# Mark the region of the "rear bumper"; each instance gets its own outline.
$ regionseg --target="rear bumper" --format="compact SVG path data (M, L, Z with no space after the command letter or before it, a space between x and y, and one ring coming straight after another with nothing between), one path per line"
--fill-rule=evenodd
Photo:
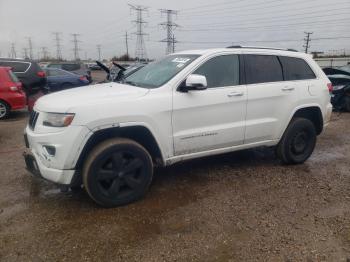
M24 92L20 93L14 93L14 92L6 98L6 102L8 102L11 108L11 110L16 110L25 108L27 105L27 101L26 96Z

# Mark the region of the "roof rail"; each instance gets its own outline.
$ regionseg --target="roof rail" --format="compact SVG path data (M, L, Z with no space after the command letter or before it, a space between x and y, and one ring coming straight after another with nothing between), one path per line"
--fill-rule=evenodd
M267 47L251 46L246 46L236 45L232 45L234 46L229 46L226 48L239 48L256 49L260 49L277 50L290 51L294 52L298 52L297 50L288 48L289 49L285 48L281 48Z

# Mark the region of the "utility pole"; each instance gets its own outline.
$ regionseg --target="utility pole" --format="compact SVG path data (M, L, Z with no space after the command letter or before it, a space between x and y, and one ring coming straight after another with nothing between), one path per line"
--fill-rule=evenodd
M60 34L62 33L59 32L53 32L54 36L54 38L56 49L56 59L58 60L62 60L61 42Z
M42 59L44 60L48 60L48 52L47 47L41 47L42 53Z
M136 20L132 21L136 24L137 30L134 34L136 34L137 37L136 44L135 56L138 61L143 60L147 60L147 56L145 44L144 40L144 36L146 35L143 30L146 23L143 19L143 13L147 11L148 11L148 7L146 7L138 5L136 6L129 4L129 7L130 5L132 11L136 11Z
M31 59L35 58L33 56L33 49L31 37L26 37L28 41L28 48L29 54L29 58Z
M161 14L166 14L167 18L167 21L159 24L159 25L163 26L164 30L165 28L167 32L167 37L159 42L165 42L167 43L166 54L169 54L174 52L175 50L175 44L177 41L175 40L174 31L179 25L173 22L173 15L177 15L177 11L168 9L160 9Z
M15 47L15 43L11 43L11 58L16 58L17 56Z
M78 40L78 37L81 35L79 34L74 33L73 35L72 33L73 38L72 42L74 43L74 49L73 47L74 56L74 60L76 61L80 60L79 55L79 49L80 51L78 44L78 43L82 41Z
M101 44L97 45L98 56L98 60L101 61L101 45L99 45Z
M128 39L128 34L126 30L125 34L125 38L126 50L126 54L129 60L129 52L128 41L129 37Z
M305 49L305 53L308 53L308 50L310 46L310 40L311 42L310 35L314 33L312 32L304 32L306 36L304 39L305 43L303 46Z

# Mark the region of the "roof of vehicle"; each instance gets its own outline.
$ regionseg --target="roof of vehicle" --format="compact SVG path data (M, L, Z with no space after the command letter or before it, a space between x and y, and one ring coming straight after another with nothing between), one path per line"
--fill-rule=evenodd
M16 58L2 58L4 57L0 58L0 61L12 61L17 62L15 61L22 62L36 62L30 59Z
M298 52L292 49L286 49L267 47L256 47L232 46L234 47L221 48L205 49L191 50L181 51L174 54L189 54L206 55L223 52L232 51L237 51L237 53L243 52L244 53L251 53L256 52L269 54L275 54L293 56L298 57L305 56L305 55L309 56L310 55L304 53Z

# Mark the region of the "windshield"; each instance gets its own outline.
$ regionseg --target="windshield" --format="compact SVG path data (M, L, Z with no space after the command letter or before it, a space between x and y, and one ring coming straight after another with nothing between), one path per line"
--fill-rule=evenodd
M125 78L124 83L141 87L150 88L155 88L159 87L167 82L183 69L197 58L200 56L198 55L170 55L156 62L154 62L145 66L136 72Z

